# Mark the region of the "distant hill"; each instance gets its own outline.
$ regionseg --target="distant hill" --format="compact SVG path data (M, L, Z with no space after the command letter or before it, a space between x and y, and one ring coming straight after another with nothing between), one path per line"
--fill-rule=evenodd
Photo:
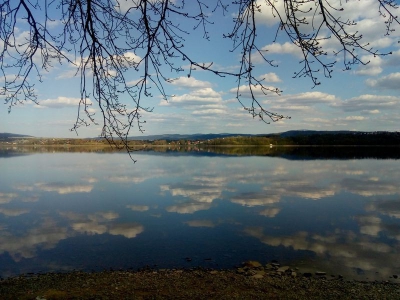
M214 134L215 133L203 134L199 133L195 134L175 134L145 135L127 137L129 141L148 141L150 142L163 140L168 142L173 141L185 140L192 141L206 141L226 138L243 137L254 137L278 139L290 145L292 141L295 144L306 144L310 145L315 144L326 144L342 142L346 139L348 141L344 144L349 144L353 140L365 142L365 140L374 140L378 145L381 139L393 141L395 145L399 143L400 132L374 131L375 132L352 131L340 130L342 131L325 131L303 130L292 130L279 133L257 134L224 133ZM0 141L5 141L9 139L14 139L35 138L35 137L28 135L8 133L0 133ZM93 138L87 140L101 140L101 138ZM382 143L387 145L387 142Z
M221 138L241 136L248 137L276 137L285 138L302 137L306 137L318 135L352 135L375 134L389 134L392 132L378 131L374 132L352 131L345 130L337 131L325 131L303 130L292 130L287 132L264 134L245 134L235 133L205 134L173 134L153 135L141 136L129 137L128 140L145 140L149 141L162 140L172 141L183 140L209 140Z
M0 140L10 139L17 138L31 138L34 136L26 135L19 134L7 133L0 133Z
M271 136L290 137L302 136L319 135L328 135L343 134L347 134L362 133L358 131L350 131L346 130L338 131L325 131L305 130L290 130L292 131L281 132L283 133L269 134L263 136Z
M211 134L201 134L197 133L199 134L173 134L153 135L141 136L129 137L128 140L147 140L149 141L160 140L174 141L178 140L207 140L212 139L229 137L236 136L255 136L257 135L247 134L235 134L229 133Z

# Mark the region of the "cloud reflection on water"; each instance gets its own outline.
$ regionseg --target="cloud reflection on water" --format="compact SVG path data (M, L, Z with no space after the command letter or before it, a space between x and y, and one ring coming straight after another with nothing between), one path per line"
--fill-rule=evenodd
M143 155L142 167L127 168L125 157L112 157L122 163L116 163L105 154L86 157L85 167L68 168L68 176L62 172L47 175L37 181L34 173L25 181L16 179L0 185L0 254L8 252L16 262L22 258L45 257L44 249L53 249L59 245L60 241L84 236L87 242L104 235L110 240L128 240L143 236L150 247L158 241L176 234L195 236L194 231L208 232L217 238L212 242L219 243L218 235L233 235L228 237L235 242L233 247L238 253L244 236L262 246L269 245L271 253L285 247L285 253L307 252L315 255L316 264L329 262L333 268L340 268L344 275L358 269L368 273L378 269L383 274L390 274L391 270L400 266L391 262L398 258L400 237L400 188L397 182L400 177L398 161L370 160L333 161L327 160L293 161L260 157L179 157ZM173 253L184 242L171 239L167 243ZM249 249L246 243L244 253Z

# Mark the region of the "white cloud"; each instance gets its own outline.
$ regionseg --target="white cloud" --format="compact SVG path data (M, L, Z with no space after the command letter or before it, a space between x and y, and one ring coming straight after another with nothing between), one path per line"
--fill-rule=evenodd
M276 43L270 44L265 46L260 50L266 50L269 52L266 54L290 54L295 56L299 58L302 58L303 56L302 52L299 47L289 42L285 42L284 44Z
M339 18L343 20L355 21L354 25L346 26L346 30L348 34L361 33L363 38L359 43L377 49L388 47L397 42L396 37L400 34L396 31L392 32L390 36L385 36L386 28L385 22L388 18L388 14L382 15L379 12L379 1L374 0L352 1L330 0L329 5L325 2L325 7L334 18ZM281 1L257 1L257 5L261 8L261 12L256 14L256 23L268 26L275 26L274 30L278 29L278 40L286 34L278 28L281 22L278 15L282 17L284 23L286 22L285 3L289 2ZM297 1L298 7L296 16L300 19L304 17L308 24L301 24L300 29L302 33L307 34L315 33L319 25L323 21L319 5L315 5L315 1ZM285 53L300 56L301 52L296 46L289 43L279 44L270 48L270 53ZM335 36L325 40L321 40L320 44L329 54L333 54L333 51L338 51L342 46L337 42ZM333 35L324 25L319 34L319 38L323 38ZM278 12L276 13L270 3L272 2ZM394 16L398 13L393 9ZM368 72L374 72L370 68ZM374 73L379 72L375 68ZM269 45L263 48L269 48Z
M0 213L10 217L18 216L29 212L29 210L23 209L14 209L10 208L10 209L0 207Z
M380 74L383 70L382 66L383 62L382 58L378 56L369 55L365 55L359 59L363 62L368 64L366 65L361 65L354 73L358 75L363 75L374 76Z
M215 225L211 220L193 220L184 222L186 224L191 227L207 227L211 228L216 226Z
M280 79L278 75L272 72L268 73L267 73L258 77L261 79L263 79L267 82L281 82L282 80Z
M270 217L268 218L273 218L279 213L281 209L276 207L274 208L268 208L261 211L260 212L259 214L263 216Z
M348 116L344 118L344 120L349 121L361 121L366 119L365 117L361 116Z
M246 193L244 193L237 196L233 197L232 196L231 202L234 203L239 204L243 206L253 207L256 206L263 206L278 203L280 200L280 195L278 194L272 194L268 193L268 194Z
M134 238L138 235L144 231L144 227L140 224L134 223L127 223L125 224L112 224L109 229L108 232L112 235L121 235L127 238Z
M211 203L200 203L192 202L189 202L185 203L181 203L179 204L166 207L166 211L170 212L174 212L182 214L191 214L198 211L203 210L207 210L211 207Z
M282 112L282 111L293 112L309 112L315 109L314 106L318 105L325 104L333 105L338 102L338 98L334 95L320 92L307 92L303 93L288 95L282 95L279 97L269 100L262 102L270 107L270 110Z
M398 73L392 73L388 75L381 77L378 79L367 79L366 82L368 86L375 88L381 89L385 89L400 90L400 72L396 72Z
M264 88L263 89L260 85L254 86L252 86L252 94L251 93L250 88L248 85L242 85L240 86L239 87L239 92L240 96L246 98L250 98L251 100L253 94L256 98L265 97L276 97L279 96L277 92L281 92L276 87L268 86L264 86ZM233 88L232 87L229 91L230 93L235 94L237 93L237 87Z
M211 83L210 82L198 80L193 77L180 77L169 83L175 86L180 87L194 89L210 88L211 87Z
M400 107L400 97L390 96L383 96L377 95L365 94L360 96L348 99L339 103L334 103L333 106L349 112L354 111L366 111L387 110L398 110Z
M5 204L10 202L19 195L15 194L17 193L0 193L0 204Z
M87 184L86 185L80 184L75 184L55 183L36 183L35 186L37 189L48 192L56 192L59 194L81 193L89 193L93 189L93 185Z
M171 97L168 102L163 101L159 105L170 106L182 106L193 105L210 104L214 104L222 101L221 95L217 92L210 88L202 88L193 91L189 93L178 96Z
M149 210L149 206L143 205L127 205L126 207L132 210L133 211L143 212Z
M41 100L39 101L39 105L34 107L43 108L57 108L74 107L78 106L81 100L80 98L75 98L59 96L58 98L52 99ZM89 104L93 103L88 99L85 100Z

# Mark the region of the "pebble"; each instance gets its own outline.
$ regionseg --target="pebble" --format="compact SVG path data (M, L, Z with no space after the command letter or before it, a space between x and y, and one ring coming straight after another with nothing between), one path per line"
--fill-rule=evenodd
M262 264L257 261L248 261L243 264L246 266L252 268L257 268L262 267Z
M279 267L277 270L277 272L287 272L285 271L289 270L289 266L281 266L283 267Z

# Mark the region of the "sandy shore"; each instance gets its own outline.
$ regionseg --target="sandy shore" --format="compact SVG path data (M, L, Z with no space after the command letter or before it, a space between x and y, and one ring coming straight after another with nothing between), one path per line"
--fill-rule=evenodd
M277 268L269 272L263 267L246 267L233 270L212 270L202 269L180 270L148 270L136 272L132 271L108 271L92 273L77 272L63 273L34 274L0 280L0 299L33 299L37 300L52 299L400 299L400 285L397 280L376 282L366 282L347 280L341 277L327 276L320 274L298 274L290 269L279 272Z

